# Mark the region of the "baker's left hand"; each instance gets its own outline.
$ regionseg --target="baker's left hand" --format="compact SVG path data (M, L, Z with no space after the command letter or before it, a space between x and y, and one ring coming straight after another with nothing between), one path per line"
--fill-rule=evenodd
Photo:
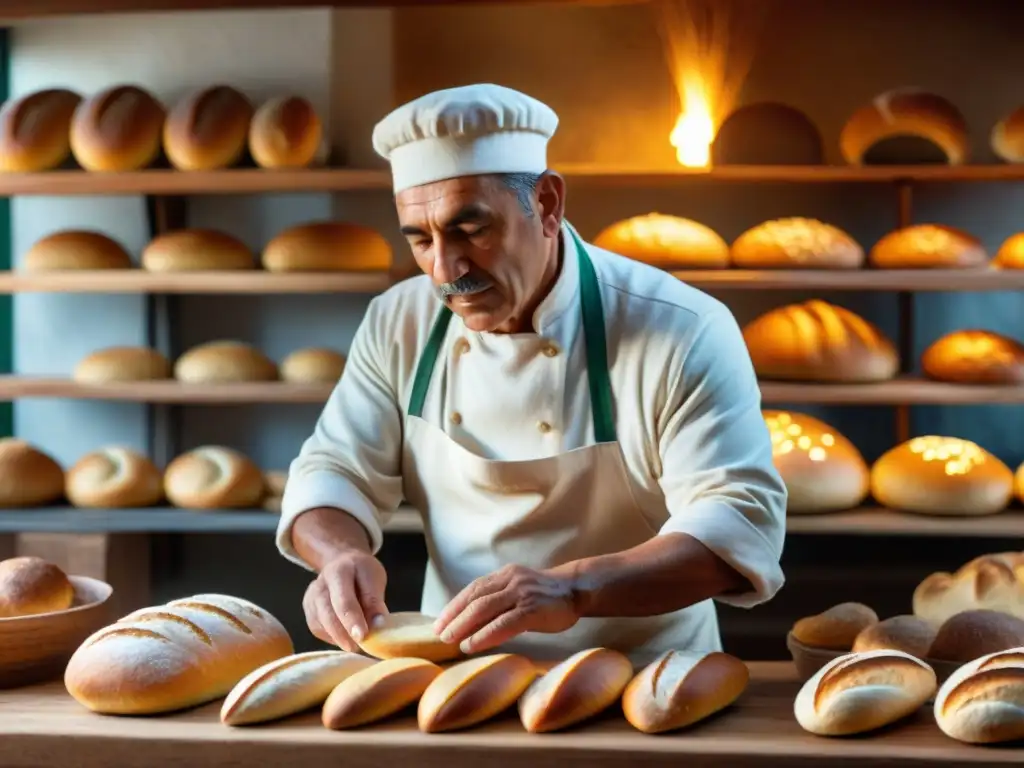
M475 580L451 600L437 619L435 629L445 642L459 643L463 653L474 653L505 643L521 633L529 631L551 633L564 631L576 624L579 618L575 605L572 585L567 577L516 565L508 565L493 573Z

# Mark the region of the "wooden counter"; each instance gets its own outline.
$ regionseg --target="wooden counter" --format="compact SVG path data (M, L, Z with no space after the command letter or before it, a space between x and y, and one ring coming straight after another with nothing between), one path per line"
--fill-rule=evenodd
M816 738L802 731L793 718L792 703L798 687L791 665L783 663L752 663L753 682L739 702L730 710L690 730L673 735L648 736L635 731L614 711L600 721L562 734L526 735L512 712L500 720L475 729L449 734L421 735L411 718L348 732L332 732L322 727L315 712L270 725L229 729L218 721L219 703L176 716L153 718L115 718L90 714L73 701L59 683L0 692L0 766L80 768L112 768L122 766L194 768L258 766L264 768L338 766L342 768L610 768L695 768L712 765L739 768L758 766L888 766L923 768L927 766L997 766L1024 763L1024 748L970 747L949 739L937 729L926 707L912 720L870 737L839 739Z

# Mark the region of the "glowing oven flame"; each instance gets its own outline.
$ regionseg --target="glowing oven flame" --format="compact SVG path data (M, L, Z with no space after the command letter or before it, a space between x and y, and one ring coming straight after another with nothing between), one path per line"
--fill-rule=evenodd
M678 162L685 167L694 168L704 168L710 166L711 149L717 130L710 99L699 77L689 76L685 89L684 106L670 134L669 141L675 149Z

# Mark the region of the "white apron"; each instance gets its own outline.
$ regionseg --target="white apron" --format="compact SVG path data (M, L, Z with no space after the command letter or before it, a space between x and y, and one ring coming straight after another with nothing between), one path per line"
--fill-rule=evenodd
M511 563L542 570L573 560L618 552L643 543L657 534L638 507L616 435L601 296L595 270L582 242L571 227L565 227L576 243L580 280L580 301L596 443L549 458L517 461L490 461L470 452L420 415L436 362L443 348L452 311L442 306L417 366L404 429L403 476L406 500L422 513L429 556L421 605L422 612L437 616L450 599L475 579ZM524 633L499 650L523 653L535 659L560 659L586 648L607 647L627 653L636 664L645 664L667 649L719 650L721 646L714 604L709 600L673 613L643 618L583 618L569 630L558 633Z

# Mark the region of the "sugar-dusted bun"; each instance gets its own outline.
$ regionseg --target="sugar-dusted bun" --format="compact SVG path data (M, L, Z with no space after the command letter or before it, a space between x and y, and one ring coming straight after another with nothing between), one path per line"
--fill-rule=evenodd
M35 242L22 258L21 270L32 273L72 270L128 269L133 267L131 257L121 245L111 238L101 233L87 230L69 230L54 233Z
M133 85L125 85L106 89L81 102L75 111L70 130L70 145L75 158L85 170L97 172L117 172L138 170L150 166L160 154L165 111L163 105L148 91Z
M418 612L397 612L386 615L378 626L372 628L359 643L361 649L366 653L379 659L387 659L405 657L419 658L435 662L447 661L459 658L463 655L457 643L444 643L434 631L433 626L437 619Z
M518 706L521 722L529 733L543 733L564 729L597 715L619 700L626 686L633 676L633 667L628 657L617 651L604 648L594 648L577 652L536 679L519 699Z
M742 332L757 374L762 378L831 382L871 382L891 379L897 373L899 362L896 349L877 327L847 309L818 300L812 300L804 303L788 305L771 310L746 325Z
M824 422L802 413L764 409L763 414L771 436L774 462L786 485L788 493L787 512L792 514L815 513L846 510L856 507L863 501L869 491L869 468L856 446L832 427Z
M245 95L234 88L224 85L217 85L192 92L177 102L169 112L163 127L162 139L164 151L171 165L179 170L196 171L225 168L235 165L242 157L246 149L249 127L254 108Z
M257 507L263 498L264 488L262 472L250 459L238 452L222 446L204 446L178 456L166 467L164 475L164 491L169 501L177 507L204 509Z
M250 125L248 137L249 150L256 163L263 168L300 168L312 165L320 153L323 136L322 122L310 101L300 96L277 97L266 101L256 110Z
M220 710L221 723L233 726L248 725L276 720L322 705L334 687L353 674L375 664L375 660L359 654L340 651L315 651L296 654L273 660L254 670L237 683L225 699Z
M729 247L722 237L704 224L685 218L653 212L619 221L602 230L593 241L594 246L664 269L683 268L706 269L727 268L730 264Z
M336 730L356 727L385 719L417 702L430 684L442 671L441 667L429 661L413 658L395 658L377 662L347 677L331 691L322 708L322 722L325 727Z
M149 458L134 451L120 447L108 447L87 454L79 459L66 473L65 494L69 502L76 507L99 508L128 508L152 506L163 498L163 474Z
M37 91L5 102L0 110L0 172L37 172L51 170L63 164L70 155L69 131L73 115L81 100L81 95L65 88L51 88Z
M171 232L158 236L148 243L141 255L141 268L151 272L179 272L209 270L242 270L255 269L257 265L255 257L251 250L237 238L220 231L205 229L185 229Z
M0 561L0 619L41 614L65 610L72 606L74 599L74 588L67 576L60 568L38 557L22 556Z
M515 654L499 653L474 658L451 665L432 680L420 698L417 713L418 726L423 733L434 733L471 727L494 717L513 705L538 675L540 670L528 659Z
M1024 384L1024 345L1011 338L991 331L975 329L963 329L947 334L937 340L925 350L921 359L923 372L932 379L962 383L1013 384Z
M936 694L933 710L937 725L947 736L966 743L983 744L1010 742L1024 739L1024 647L1016 647L1005 651L986 655L961 666L945 681Z
M1000 246L993 261L993 266L1003 269L1024 269L1024 231L1010 236Z
M887 234L874 245L870 252L869 261L874 267L883 269L954 268L976 268L987 266L989 257L981 241L967 232L950 226L926 223L901 228Z
M976 608L953 615L940 626L928 653L929 658L939 661L965 663L985 655L1024 645L1024 619L997 611Z
M863 249L849 234L834 226L818 220L798 217L791 217L766 221L746 231L734 241L731 251L733 265L740 268L759 269L775 268L792 269L855 269L863 266L865 255Z
M157 350L146 347L109 347L89 354L77 363L72 374L73 380L82 383L101 384L115 382L166 379L171 378L171 365L168 359Z
M235 341L213 341L192 348L179 357L174 366L174 377L181 381L191 383L216 383L278 380L278 366L261 351L252 345Z
M342 353L326 348L307 348L298 350L290 354L281 362L280 373L282 380L295 383L314 384L336 384L341 377L347 359Z
M999 158L1008 163L1019 163L1024 162L1024 106L1018 106L995 124L991 130L989 143L992 150Z
M622 696L622 708L627 721L635 728L645 733L654 734L681 729L704 719L734 703L746 689L749 682L749 670L743 662L728 654L720 652L698 652L668 651L643 669L628 683Z
M62 498L64 491L64 470L53 458L23 440L8 437L0 439L0 508L34 507L54 502Z
M866 605L854 602L845 602L833 606L822 613L800 619L792 626L791 633L793 638L804 645L814 648L843 651L850 651L857 636L865 629L877 623L879 619L875 611Z
M926 658L936 635L937 627L916 616L898 615L865 627L857 636L852 647L853 652L861 652L875 650L898 650L920 659Z
M913 613L937 627L957 613L982 608L1004 612L1024 619L1024 552L1005 552L985 555L972 559L953 573L945 572L932 573L920 582L913 592Z
M939 515L988 515L1003 511L1010 502L1013 491L1013 473L1001 460L971 441L939 436L922 436L907 441L889 450L874 463L871 470L871 491L875 500L885 507L916 513Z
M313 222L295 226L282 231L266 245L262 255L262 266L270 272L367 271L388 270L391 265L391 248L387 240L377 231L361 225L343 222Z
M870 149L882 141L898 137L913 137L926 140L937 147L950 165L961 165L969 159L970 145L966 121L961 112L949 101L943 97L917 89L905 88L885 92L854 112L841 130L839 141L841 154L848 164L861 165Z
M794 714L800 726L810 733L823 736L844 736L871 731L891 724L916 712L937 691L937 680L934 670L926 663L909 654L894 650L877 650L843 655L829 662L803 684L794 702Z

